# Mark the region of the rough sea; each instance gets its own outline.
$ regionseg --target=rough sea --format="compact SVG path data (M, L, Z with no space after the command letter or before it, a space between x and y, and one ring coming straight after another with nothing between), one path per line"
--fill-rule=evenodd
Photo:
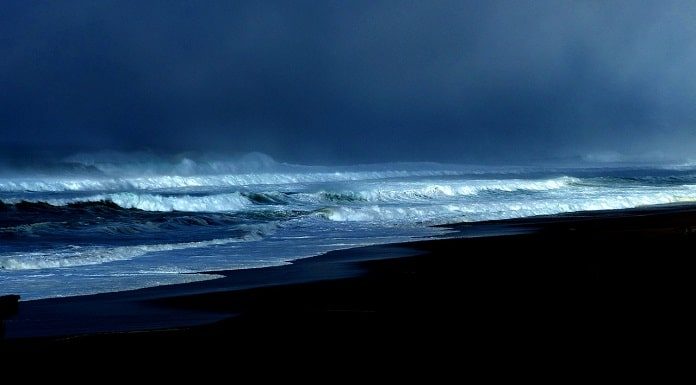
M0 294L17 293L25 300L117 291L215 278L211 271L265 267L342 248L448 236L448 229L432 225L473 222L592 210L611 210L672 203L696 201L696 168L688 165L585 165L581 167L507 166L490 167L425 163L398 163L334 167L281 164L261 154L251 154L234 160L181 158L165 161L155 157L101 156L74 156L50 167L17 167L0 170Z

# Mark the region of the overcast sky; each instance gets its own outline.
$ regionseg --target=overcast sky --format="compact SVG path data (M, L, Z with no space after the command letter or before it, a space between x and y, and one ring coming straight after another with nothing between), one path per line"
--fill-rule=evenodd
M5 1L0 2L0 150L37 151L149 150L168 153L186 151L236 153L260 151L285 161L312 163L343 163L403 160L459 162L509 162L570 156L696 157L696 3L663 1L300 1Z

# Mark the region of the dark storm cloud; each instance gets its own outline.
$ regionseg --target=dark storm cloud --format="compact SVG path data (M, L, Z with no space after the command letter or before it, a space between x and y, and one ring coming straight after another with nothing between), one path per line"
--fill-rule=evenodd
M176 151L265 152L284 160L312 162L357 162L391 160L425 160L471 162L512 161L597 153L677 157L690 155L696 140L696 79L691 70L696 67L696 6L689 2L543 2L384 2L269 2L75 1L53 2L6 1L0 7L0 146L6 149L73 151L98 149Z

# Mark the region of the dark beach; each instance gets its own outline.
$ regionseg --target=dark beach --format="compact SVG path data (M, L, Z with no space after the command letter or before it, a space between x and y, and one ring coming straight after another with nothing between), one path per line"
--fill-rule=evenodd
M220 272L223 278L202 282L88 296L20 302L18 313L6 320L6 335L0 346L4 352L39 351L111 351L122 347L156 353L187 347L204 349L213 346L234 346L236 352L248 348L292 350L290 343L336 351L354 346L374 352L428 355L428 347L450 346L483 359L497 354L525 354L531 348L554 352L583 348L606 352L615 349L641 349L648 344L680 341L687 324L694 269L693 246L696 241L696 207L682 205L454 225L454 238L338 251L277 267Z

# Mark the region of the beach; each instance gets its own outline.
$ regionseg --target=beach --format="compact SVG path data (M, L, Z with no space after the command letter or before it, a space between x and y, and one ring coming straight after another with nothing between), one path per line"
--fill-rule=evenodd
M125 346L144 352L166 352L175 347L201 348L229 343L238 348L258 347L288 349L288 342L338 351L349 346L406 353L427 354L427 346L446 344L483 357L502 352L520 352L532 346L546 350L634 348L678 338L686 325L689 293L694 263L688 251L696 238L696 207L689 204L597 212L451 225L452 238L340 250L274 267L216 272L222 278L206 281L103 294L20 302L18 313L6 321L6 336L1 346L4 352L61 351L108 351Z

